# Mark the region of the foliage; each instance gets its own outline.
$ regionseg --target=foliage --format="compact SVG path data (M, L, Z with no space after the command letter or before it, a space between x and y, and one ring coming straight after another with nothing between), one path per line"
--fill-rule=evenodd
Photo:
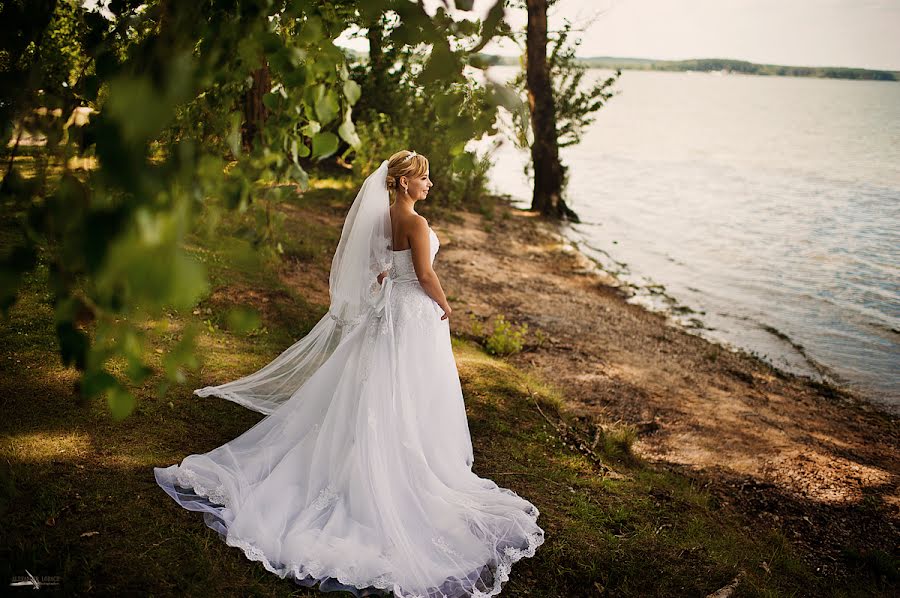
M404 57L419 56L419 66L402 82L423 106L426 98L435 106L429 115L455 134L444 139L440 155L454 157L454 168L464 161L463 140L490 126L500 94L490 90L468 91L461 75L468 51L451 51L447 31L454 29L479 40L471 50L479 51L499 28L503 8L492 10L487 21L453 25L441 8L432 19L419 4L395 0L352 1L266 0L176 2L169 0L110 0L103 15L85 10L74 0L3 3L0 54L0 123L11 144L6 150L0 200L16 221L14 229L4 223L0 270L0 305L7 314L25 277L37 268L46 268L62 362L81 370L80 392L86 398L106 394L114 413L125 416L135 405L128 386L140 384L153 372L142 322L166 311L188 309L211 290L205 263L185 247L189 234L199 232L213 236L225 210L246 211L262 199L263 230L246 229L244 239L247 253L268 252L271 206L308 188L308 168L339 154L345 159L361 148L352 110L363 95L334 39L348 27L391 11L400 18L386 38ZM250 149L240 142L245 119L241 104L261 71L272 81L262 100L269 114ZM183 367L196 367L191 330L184 330L183 342L168 354L164 370L173 382L184 379ZM86 123L68 118L78 106L92 110ZM253 318L243 314L229 320L237 328L253 327ZM115 373L109 364L124 357L129 367Z
M617 93L611 89L621 75L621 71L617 70L612 76L597 81L589 86L583 85L583 79L588 70L587 66L578 60L575 55L581 40L570 41L571 24L567 20L563 27L550 42L550 50L547 58L554 94L554 103L556 115L558 142L560 148L580 143L583 133L595 119L595 114ZM528 149L531 145L530 119L527 111L512 112L512 130L509 135L511 139L519 149ZM524 67L510 85L524 96L526 92L526 77Z
M520 352L524 346L528 330L527 322L517 326L506 320L502 314L495 315L490 334L485 335L484 326L474 315L470 313L470 324L473 335L480 338L483 345L489 354L502 356L514 354Z
M430 158L430 175L435 184L434 192L436 203L448 207L477 203L486 192L486 173L490 165L489 152L479 155L465 148L471 140L496 133L494 106L499 105L515 110L521 101L493 82L481 83L461 69L448 69L447 64L473 65L482 43L479 30L472 21L453 21L439 8L435 17L436 26L447 36L446 42L440 42L427 61L417 47L402 42L406 25L402 19L385 17L370 25L382 33L369 37L370 49L368 62L360 62L351 67L351 76L364 92L357 109L365 122L372 124L362 136L369 158L355 161L358 175L370 172L384 156L404 148L412 149ZM487 17L487 22L494 22L502 31L504 24L499 18L503 3L498 3Z

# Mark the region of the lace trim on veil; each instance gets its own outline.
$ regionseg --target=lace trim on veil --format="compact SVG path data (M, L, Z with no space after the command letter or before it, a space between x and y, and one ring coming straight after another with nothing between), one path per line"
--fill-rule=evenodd
M311 560L306 563L288 563L280 568L269 561L264 552L254 544L242 539L226 535L225 540L226 544L241 549L248 560L260 562L266 570L283 578L290 576L298 580L312 578L318 583L329 578L336 579L339 583L361 589L373 587L393 591L397 598L433 598L434 594L406 593L395 579L389 574L383 574L371 579L365 579L340 568L329 569L317 561ZM526 545L523 549L510 546L504 547L502 553L497 554L498 560L493 567L493 585L484 592L475 588L463 588L471 598L487 598L498 595L502 590L502 586L508 579L513 565L523 558L533 557L537 549L544 541L543 530L525 535ZM198 482L198 476L191 470L179 467L176 479L179 486L193 489L195 493L224 508L230 508L228 494L223 484L210 490ZM533 506L525 512L535 524L540 514L537 507ZM437 536L431 540L440 547L446 545L443 537ZM312 504L312 508L321 508L321 494ZM515 496L519 496L511 490L497 487L499 491ZM321 492L328 492L327 488Z

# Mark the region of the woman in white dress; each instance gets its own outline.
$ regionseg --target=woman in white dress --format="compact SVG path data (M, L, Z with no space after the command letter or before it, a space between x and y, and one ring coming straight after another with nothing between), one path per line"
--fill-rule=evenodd
M204 513L204 521L227 543L278 576L325 591L344 590L357 596L392 595L401 598L487 597L499 594L514 562L533 555L545 536L537 521L539 510L524 498L472 472L472 446L449 331L450 308L432 265L440 243L435 233L414 210L415 202L426 198L431 185L426 157L404 150L393 155L366 179L349 211L332 264L329 311L308 334L259 371L229 383L193 391L199 396L220 396L267 415L240 436L204 454L189 455L178 465L154 468L157 483L183 508Z

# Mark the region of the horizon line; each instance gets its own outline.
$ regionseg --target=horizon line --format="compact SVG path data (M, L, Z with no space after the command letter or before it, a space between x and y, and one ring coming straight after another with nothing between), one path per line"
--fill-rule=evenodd
M621 56L593 55L591 56L576 56L576 59L585 60L597 59L616 60L637 60L653 62L681 62L695 60L724 60L747 63L756 65L792 68L820 68L853 69L890 72L900 74L900 66L893 68L888 68L861 66L846 66L830 64L815 65L809 64L788 64L761 62L757 62L748 59L711 56L686 58L657 58L633 56ZM503 58L518 58L521 54L508 54L488 52L478 52L482 55ZM346 46L342 46L358 53L368 55L368 50L359 50Z

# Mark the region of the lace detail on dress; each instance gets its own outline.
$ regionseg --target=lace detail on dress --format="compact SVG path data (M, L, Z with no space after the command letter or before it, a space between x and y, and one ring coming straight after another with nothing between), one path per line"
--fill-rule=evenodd
M359 588L373 587L379 589L391 590L397 598L427 598L431 592L424 594L406 592L399 584L398 580L388 573L383 573L372 579L367 579L354 573L353 569L327 568L320 562L313 559L305 563L289 563L280 568L271 562L259 547L243 539L228 536L224 539L228 545L240 548L249 560L262 563L266 570L283 578L289 575L298 580L312 579L319 582L332 578L343 584ZM536 549L544 543L543 529L525 536L526 545L522 548L507 545L497 556L498 560L489 568L493 571L491 587L483 590L471 587L456 587L474 598L489 598L501 593L503 584L508 581L512 565L524 558L534 556ZM229 508L227 493L222 485L213 490L208 490L198 483L198 475L191 470L179 467L176 479L179 486L193 489L199 495L206 496L211 501ZM330 483L321 490L310 506L321 510L336 502L340 495ZM454 558L461 558L459 552L453 549L443 535L432 537L432 542L445 554ZM540 511L532 505L525 513L536 523ZM502 492L518 496L513 491L498 487Z
M433 321L442 322L440 318L442 311L436 302L422 289L421 285L417 283L399 284L394 286L391 297L393 313L395 318L395 328L398 336L411 325L427 326L428 331L432 330Z
M312 507L317 510L323 510L338 500L339 496L335 489L330 484L320 491L317 497L311 504Z
M444 536L438 536L432 538L432 542L447 555L453 557L457 559L461 559L462 555L457 551L452 548L448 543Z
M340 325L346 327L352 327L357 325L362 322L365 318L367 314L363 313L355 318L349 319L343 319L336 316L333 312L329 311L328 315Z
M371 372L372 363L374 360L374 350L377 338L380 335L387 334L387 326L383 314L378 314L371 317L364 334L364 338L360 356L360 360L362 370L360 376L360 385L364 384L368 379Z
M224 485L219 485L211 490L206 488L199 482L199 478L196 473L180 466L176 475L177 484L183 488L192 488L196 494L207 498L210 502L230 508L227 494Z
M396 598L424 598L443 595L437 588L430 588L426 594L411 593L404 590L397 579L389 573L384 573L370 579L355 573L353 569L330 568L313 559L305 563L293 562L280 567L270 561L263 550L251 542L236 537L226 536L225 541L228 545L240 548L249 560L261 563L266 570L283 578L289 575L296 579L314 583L318 583L330 578L346 585L358 588L374 588L392 591ZM489 598L501 593L503 584L508 580L513 564L526 557L532 557L544 541L544 531L540 530L525 535L525 547L506 546L496 556L496 560L487 564L490 574L491 586L483 590L474 587L456 585L451 588L440 587L440 591L453 591L453 596L470 596L474 598ZM212 502L223 505L223 509L229 508L229 499L222 485L210 491L200 483L197 474L191 470L179 467L176 479L179 486L193 489L199 495L207 497ZM340 499L339 492L330 484L321 490L311 506L322 510ZM451 547L443 535L432 537L432 542L448 556L459 558L459 553ZM538 508L532 505L524 513L536 523L539 514ZM498 491L517 496L515 492L497 486ZM475 505L470 500L464 499L462 504Z
M289 575L301 581L310 577L319 582L329 578L335 579L340 583L358 588L374 587L380 589L392 590L396 598L427 598L433 588L424 594L406 592L392 575L385 573L371 579L365 579L349 570L338 568L328 569L316 560L311 560L304 564L298 563L290 563L280 568L272 564L261 550L251 543L238 538L226 537L225 541L228 545L240 548L249 560L261 562L266 570L283 578ZM525 536L526 546L520 549L510 546L505 547L492 568L492 586L484 590L470 587L457 587L456 590L463 590L465 594L454 594L458 596L469 595L473 598L490 598L499 594L504 583L508 581L512 566L522 558L534 556L536 549L544 543L544 532L540 530ZM436 545L449 547L442 535L434 539Z

